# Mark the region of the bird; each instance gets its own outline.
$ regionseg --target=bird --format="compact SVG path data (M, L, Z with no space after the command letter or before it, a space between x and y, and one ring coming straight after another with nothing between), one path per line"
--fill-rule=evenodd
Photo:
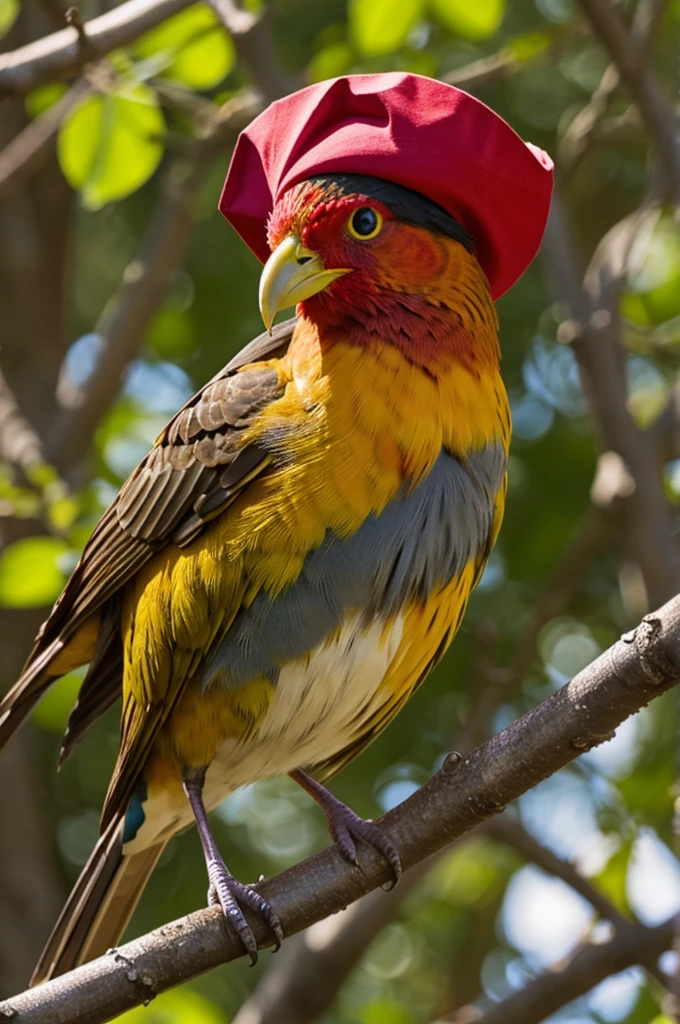
M361 842L372 845L387 861L395 883L402 871L398 850L378 824L361 819L324 785L380 734L441 658L459 628L467 603L493 548L503 516L511 426L508 400L500 372L498 322L489 279L478 257L476 240L462 222L430 196L388 178L345 170L308 173L273 198L266 225L269 254L260 279L259 304L265 330L178 411L105 512L38 637L20 678L0 705L0 747L47 689L63 674L88 665L62 744L61 764L96 719L122 694L120 745L102 812L101 834L36 967L33 984L60 974L116 945L167 842L195 823L206 860L210 902L219 904L254 962L259 949L243 910L248 908L265 919L277 946L285 933L274 907L231 874L212 835L208 813L239 786L286 773L321 806L341 855L356 866ZM276 315L293 306L296 316L275 326ZM386 76L368 76L379 93Z

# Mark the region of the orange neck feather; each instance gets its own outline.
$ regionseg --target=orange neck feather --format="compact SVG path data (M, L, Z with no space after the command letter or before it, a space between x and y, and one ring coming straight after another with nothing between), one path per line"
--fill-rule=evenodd
M301 314L318 326L320 342L325 348L341 342L367 347L376 342L393 344L408 361L434 376L439 376L454 360L475 376L498 366L499 354L496 311L490 296L486 278L475 257L453 240L411 225L399 224L391 234L389 247L382 250L380 258L334 282L327 290L301 304Z

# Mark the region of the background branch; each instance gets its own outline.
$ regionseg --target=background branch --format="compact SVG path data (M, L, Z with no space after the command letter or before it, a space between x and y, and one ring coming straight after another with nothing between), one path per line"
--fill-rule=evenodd
M83 29L88 45L83 48L81 36L76 28L72 26L30 43L14 51L0 55L0 96L24 94L44 83L76 73L87 63L131 42L172 15L189 5L192 0L129 0L83 25Z
M612 63L605 71L599 85L586 105L569 124L559 142L558 163L563 178L571 174L595 141L606 133L604 119L621 85L621 76L616 63ZM640 0L634 14L631 30L631 42L642 59L649 60L668 0Z
M609 0L577 0L586 14L602 44L611 56L623 83L637 107L657 152L662 174L663 191L667 198L677 200L680 196L680 150L678 146L676 122L672 109L661 91L650 67L645 46L639 46L623 24L617 11Z
M606 978L639 963L641 956L656 958L671 947L673 936L673 921L669 920L657 926L649 928L642 925L635 925L614 934L610 941L600 944L585 944L580 947L567 964L544 973L513 995L483 1010L473 1007L467 1007L448 1018L452 1024L541 1024L552 1014L587 993Z
M64 119L91 90L90 84L83 80L77 80L68 91L39 117L29 123L0 153L0 195L7 195L23 180L41 166L51 153L53 141Z
M613 227L600 245L584 275L568 226L559 191L555 196L542 251L555 292L570 307L572 318L560 327L562 340L571 342L582 376L586 396L598 430L601 450L617 452L629 473L632 485L625 507L626 530L645 581L648 601L653 604L666 599L680 588L680 557L675 538L675 526L669 512L658 467L658 457L652 441L635 425L627 404L627 385L624 352L619 342L621 326L618 296L630 246L640 223L639 214Z

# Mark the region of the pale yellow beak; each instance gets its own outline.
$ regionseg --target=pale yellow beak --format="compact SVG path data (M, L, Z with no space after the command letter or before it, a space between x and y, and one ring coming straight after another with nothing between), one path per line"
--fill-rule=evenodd
M281 242L268 259L261 276L259 290L259 306L263 321L269 332L278 311L294 306L318 293L339 277L351 271L347 269L326 269L321 257L304 248L299 237L295 235L289 235Z

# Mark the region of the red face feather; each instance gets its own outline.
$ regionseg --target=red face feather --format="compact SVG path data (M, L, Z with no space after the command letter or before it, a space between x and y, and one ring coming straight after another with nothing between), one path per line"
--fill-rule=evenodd
M304 182L287 191L276 206L268 224L268 239L272 250L289 234L296 234L307 249L321 256L327 269L346 268L352 270L300 305L301 314L317 323L325 344L343 340L366 346L377 341L396 345L409 360L434 374L453 357L475 373L489 360L497 361L496 317L486 278L473 254L455 239L398 219L386 204L361 193L344 194L331 183ZM383 222L374 238L354 238L350 226L353 213L365 209L373 210Z

